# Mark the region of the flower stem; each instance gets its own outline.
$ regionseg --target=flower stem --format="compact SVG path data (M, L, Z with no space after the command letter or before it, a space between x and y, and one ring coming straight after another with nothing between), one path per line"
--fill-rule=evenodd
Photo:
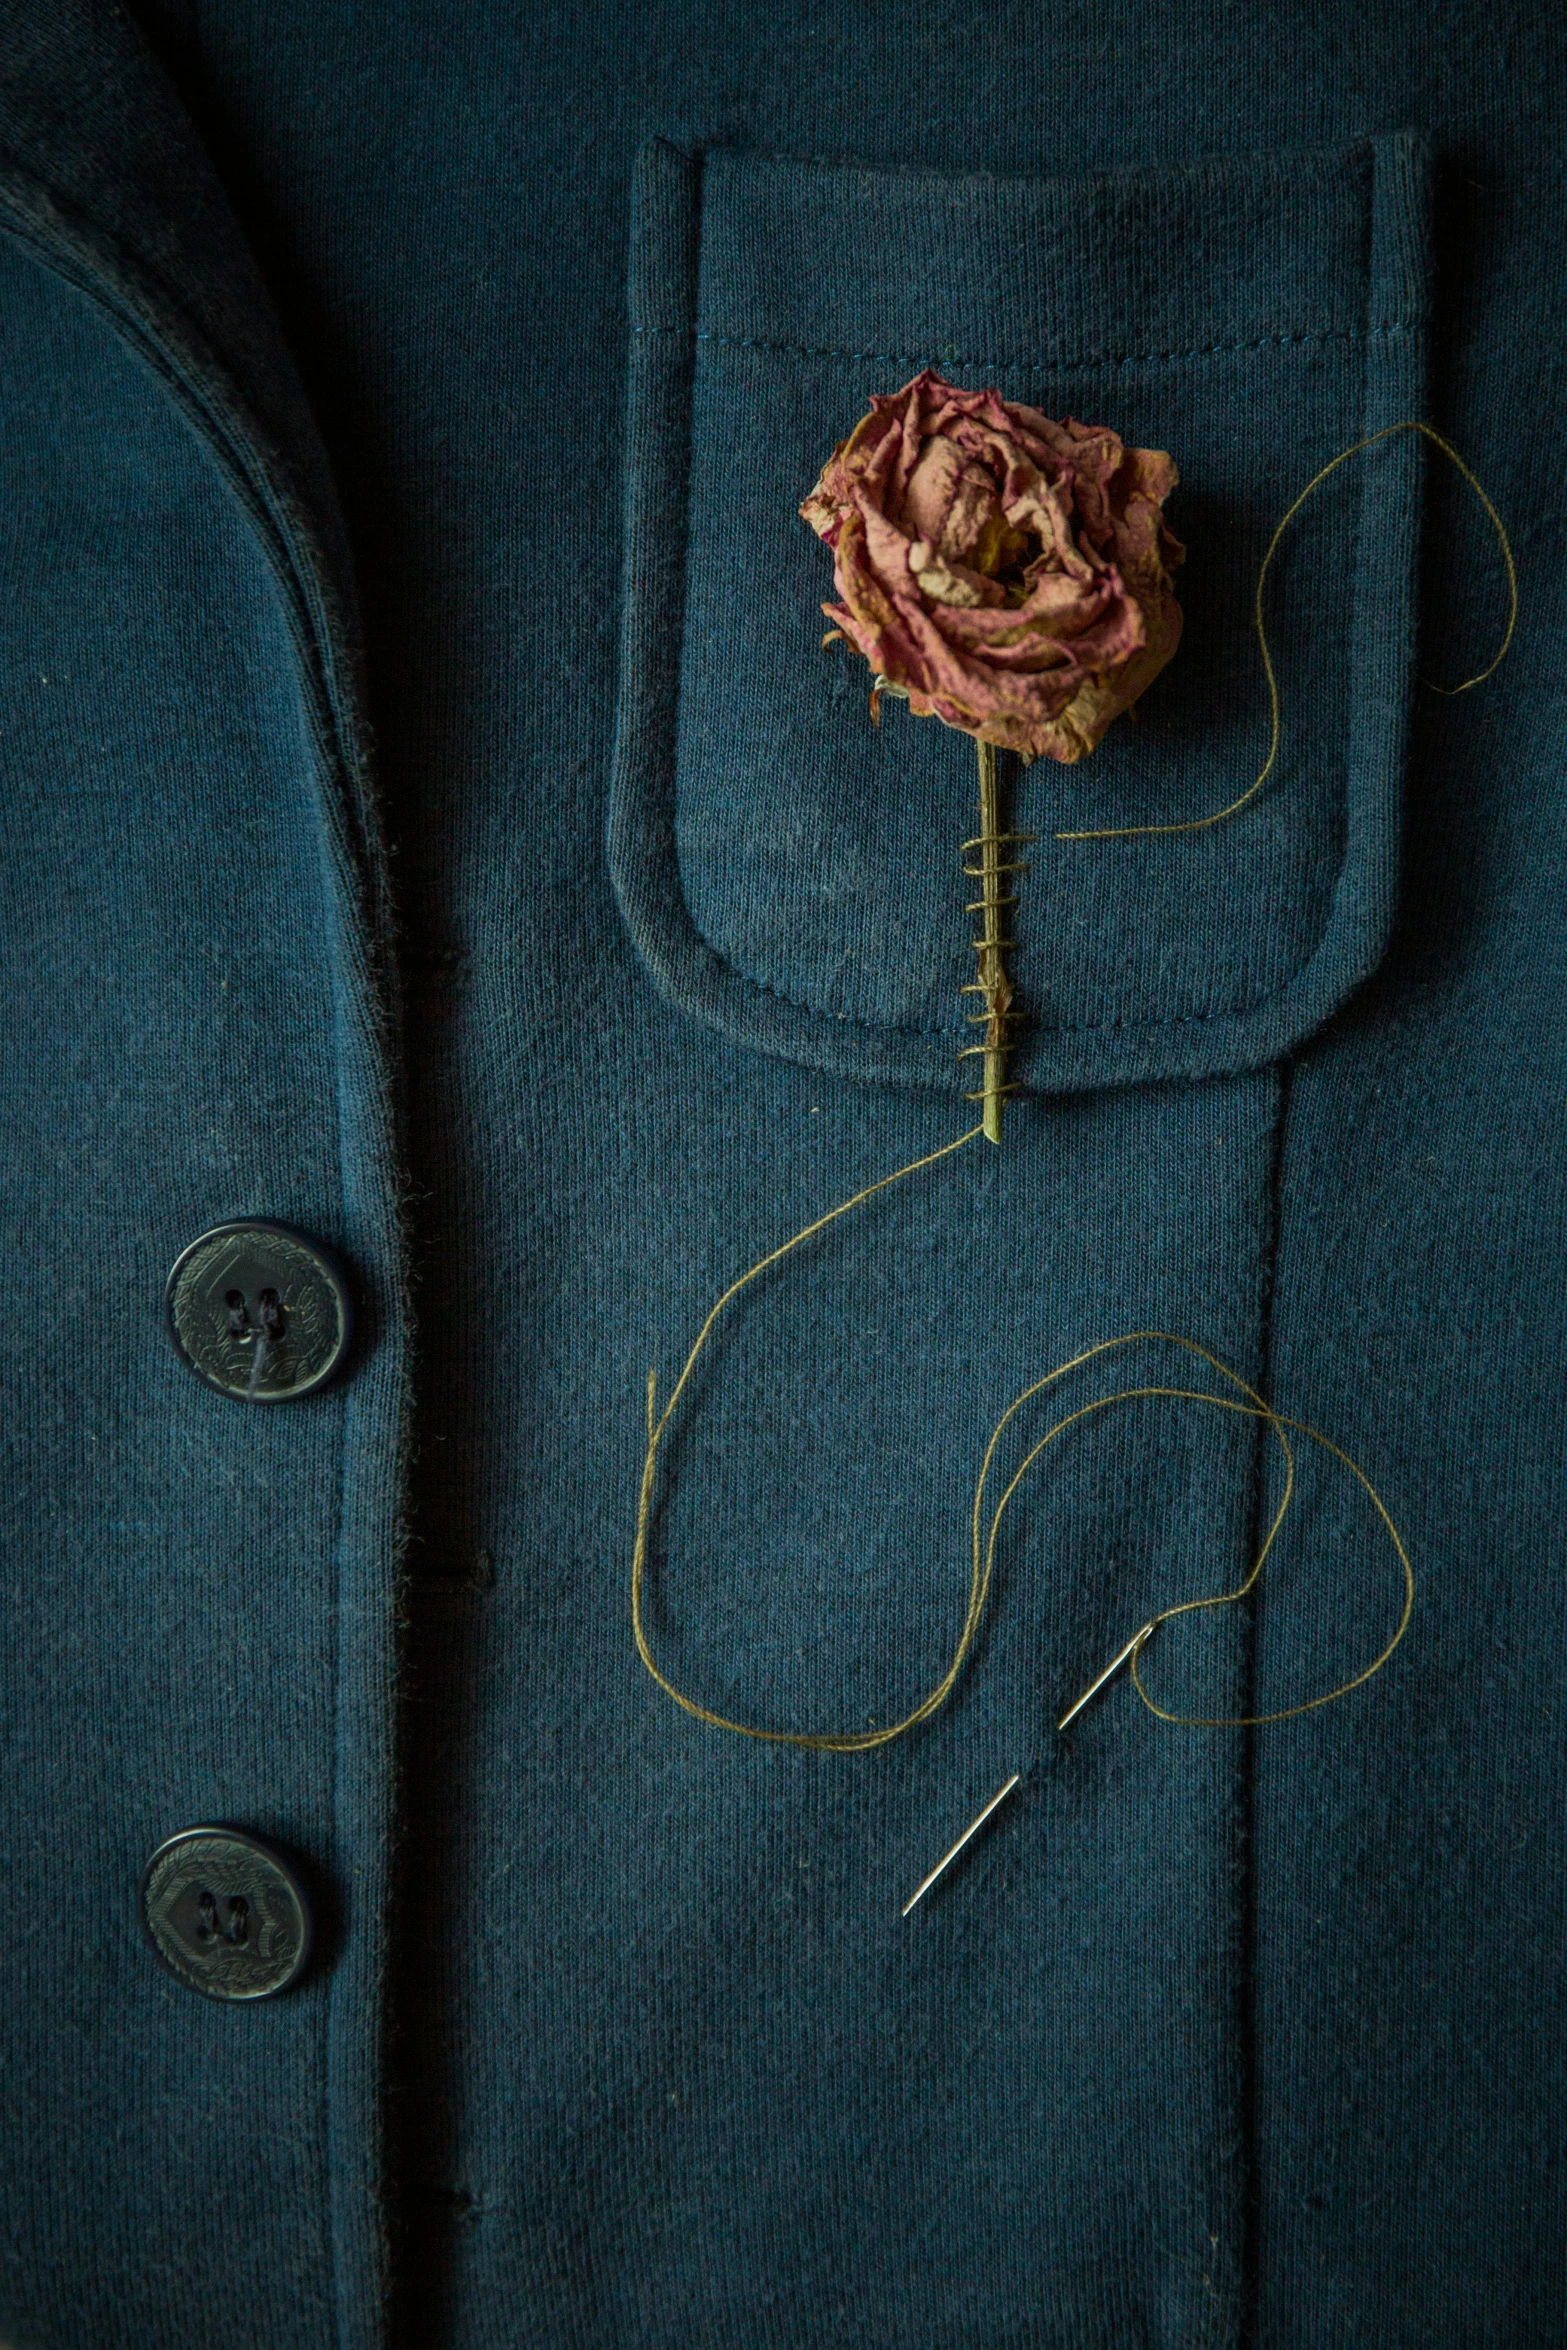
M982 1118L985 1136L993 1143L1000 1144L1005 1095L1009 1016L1013 990L1005 965L1005 951L1012 942L1004 936L1004 912L1013 899L1003 880L1009 868L1002 859L1005 839L1001 823L998 751L993 744L977 741L981 822L978 867L970 869L981 882L981 898L972 909L981 915L981 934L974 942L978 960L978 988L984 1003Z

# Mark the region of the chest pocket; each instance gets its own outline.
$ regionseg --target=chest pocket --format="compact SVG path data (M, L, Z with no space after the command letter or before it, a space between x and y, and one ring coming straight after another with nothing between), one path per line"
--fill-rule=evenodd
M1182 821L1227 805L1253 780L1268 748L1268 698L1251 622L1255 579L1274 525L1313 473L1352 441L1424 411L1428 181L1420 142L1397 136L1330 151L1075 180L874 172L652 146L641 157L633 200L626 598L608 853L618 898L647 970L670 1001L748 1046L863 1080L960 1088L971 949L959 844L975 830L975 758L969 740L894 703L871 725L863 660L821 643L831 561L796 512L836 440L921 366L1172 453L1183 477L1168 514L1190 552L1176 582L1187 625L1176 660L1092 759L1070 769L1039 761L1019 781L1012 821L1040 837L1020 885L1013 970L1027 1019L1013 1073L1034 1090L1053 1091L1244 1070L1281 1057L1323 1022L1378 961L1392 923L1413 647L1422 464L1417 435L1396 435L1337 471L1293 526L1269 577L1268 624L1285 720L1280 756L1263 794L1231 822L1185 835L1066 843L1057 831Z

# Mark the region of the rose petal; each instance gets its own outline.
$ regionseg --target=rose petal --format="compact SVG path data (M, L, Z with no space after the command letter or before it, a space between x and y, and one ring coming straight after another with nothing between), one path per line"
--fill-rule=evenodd
M839 602L822 608L890 686L906 690L912 708L1023 754L1071 760L1087 755L1173 652L1181 627L1169 576L1185 553L1163 520L1162 505L1178 476L1166 453L1128 448L1110 428L1055 421L992 390L964 390L925 369L897 394L873 396L870 412L833 454L800 512L833 552Z

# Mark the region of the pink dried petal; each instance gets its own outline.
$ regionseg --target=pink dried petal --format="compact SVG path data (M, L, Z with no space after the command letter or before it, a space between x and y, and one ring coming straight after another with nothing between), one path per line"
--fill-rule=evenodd
M1175 651L1182 622L1169 577L1185 553L1164 522L1162 508L1178 476L1165 452L1128 448L1110 428L1053 420L992 390L964 390L925 369L897 394L873 396L870 412L833 454L800 512L833 552L838 602L822 608L886 682L906 693L912 709L1029 757L1072 761L1087 754Z

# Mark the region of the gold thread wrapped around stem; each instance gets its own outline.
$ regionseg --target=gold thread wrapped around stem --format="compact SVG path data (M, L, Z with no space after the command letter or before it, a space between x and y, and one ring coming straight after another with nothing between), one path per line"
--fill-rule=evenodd
M972 942L978 959L978 978L961 992L981 996L984 1008L970 1018L985 1029L984 1043L968 1048L962 1056L983 1059L983 1087L966 1097L981 1103L984 1136L995 1145L1001 1142L1004 1099L1015 1088L1008 1082L1007 1071L1014 990L1005 958L1016 942L1005 935L1005 917L1017 899L1006 878L1027 868L1021 860L1004 858L1004 848L1034 837L1002 830L999 755L995 745L977 739L981 829L979 835L963 844L965 876L980 881L982 893L964 909L981 917L980 935ZM968 860L977 850L978 863Z
M957 1644L941 1679L904 1717L880 1728L834 1733L769 1730L722 1716L675 1686L653 1656L643 1612L660 1449L710 1339L727 1308L749 1285L816 1235L892 1186L960 1151L982 1133L999 1142L1004 1099L1014 1089L1005 1076L1013 993L1005 962L1004 912L1015 901L1003 878L1024 868L1003 858L1004 847L1037 837L1002 831L998 753L979 742L981 834L964 845L964 871L982 884L982 895L965 910L982 915L978 979L962 992L982 997L985 1041L967 1052L984 1060L983 1123L860 1190L769 1251L730 1283L707 1313L661 1412L655 1372L647 1386L647 1432L631 1569L631 1621L637 1653L658 1687L689 1715L712 1727L755 1740L820 1751L855 1754L881 1748L923 1724L947 1701L973 1648L991 1587L999 1538L1011 1502L1033 1464L1067 1432L1113 1406L1149 1399L1199 1403L1259 1421L1280 1446L1285 1466L1284 1491L1245 1579L1230 1590L1173 1603L1144 1623L1057 1723L1062 1732L1115 1674L1128 1667L1137 1696L1159 1720L1181 1726L1249 1728L1291 1720L1339 1700L1380 1674L1406 1634L1414 1608L1415 1578L1408 1552L1388 1508L1360 1465L1320 1430L1276 1410L1239 1375L1195 1340L1150 1327L1095 1343L1029 1385L1009 1404L990 1435L972 1502L969 1602ZM1296 1476L1290 1433L1303 1436L1337 1460L1363 1489L1396 1553L1404 1588L1398 1622L1377 1655L1357 1673L1321 1694L1261 1715L1209 1717L1178 1714L1159 1705L1143 1684L1142 1659L1157 1628L1181 1616L1243 1602L1256 1589L1290 1506ZM1504 524L1485 490L1450 443L1421 421L1407 419L1357 441L1313 476L1278 523L1264 557L1254 595L1254 621L1269 696L1271 740L1261 772L1240 798L1213 814L1184 823L1056 833L1058 841L1111 839L1202 830L1230 819L1261 792L1277 759L1282 733L1281 701L1265 628L1263 594L1268 571L1288 525L1314 490L1354 454L1399 433L1418 433L1451 461L1482 506L1498 539L1506 575L1509 611L1501 643L1489 665L1441 694L1464 694L1493 674L1512 643L1518 616L1518 577ZM1229 1386L1229 1394L1154 1383L1118 1389L1060 1416L1024 1456L984 1522L987 1491L1004 1434L1022 1408L1055 1382L1122 1347L1149 1342L1173 1344L1205 1363ZM1019 1781L1014 1774L921 1887L907 1913ZM876 719L883 692L908 699L906 689L877 674L870 706Z

